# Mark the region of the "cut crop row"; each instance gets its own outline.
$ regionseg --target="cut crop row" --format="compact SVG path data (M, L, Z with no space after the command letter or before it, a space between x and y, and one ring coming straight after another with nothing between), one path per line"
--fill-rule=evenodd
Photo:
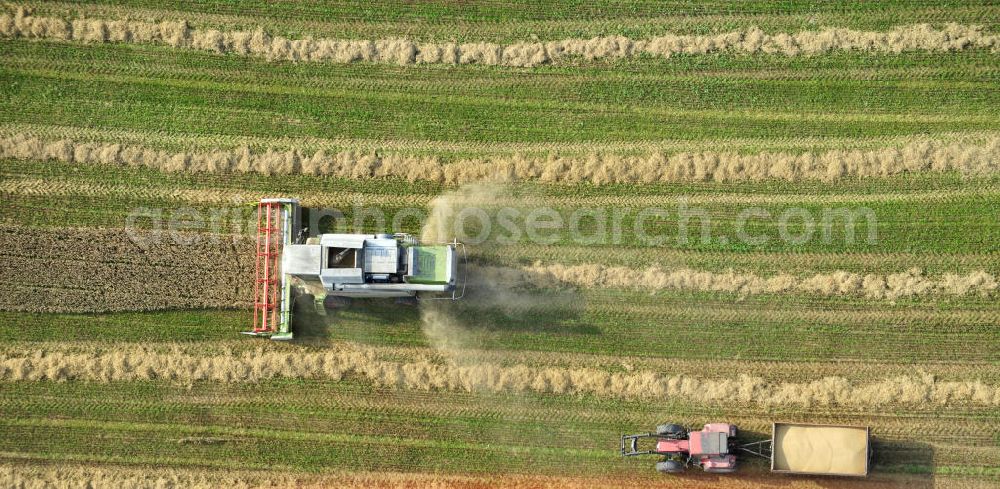
M273 37L259 27L253 31L221 31L213 29L192 29L186 21L144 22L140 21L88 19L84 18L68 20L55 17L34 16L27 9L17 8L13 14L0 14L0 36L33 38L85 42L124 42L155 43L175 47L264 57L270 60L315 61L346 63L362 61L400 64L475 64L529 67L575 60L616 59L646 56L670 58L675 55L701 55L719 53L803 55L810 56L841 50L875 53L896 53L908 51L951 52L969 49L999 49L1000 39L980 27L954 24L938 29L926 24L899 26L885 32L862 31L840 28L771 34L756 27L714 35L684 35L666 34L653 38L637 40L619 35L581 39L566 39L546 42L523 41L505 45L487 42L473 43L422 43L400 38L371 40L323 39Z

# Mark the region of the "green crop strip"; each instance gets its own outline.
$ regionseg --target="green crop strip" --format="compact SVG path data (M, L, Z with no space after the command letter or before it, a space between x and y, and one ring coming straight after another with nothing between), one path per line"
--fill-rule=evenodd
M682 240L681 220L676 213L664 219L644 219L638 227L636 222L643 208L607 208L603 221L604 235L594 218L573 220L574 208L558 207L562 225L558 229L538 231L547 244L571 247L583 243L623 246L628 248L654 245L663 249L718 252L764 252L827 253L850 252L881 253L971 253L992 254L999 251L1000 229L990 219L1000 204L997 195L986 198L962 198L940 203L868 203L863 206L846 206L852 210L862 207L870 209L875 216L874 225L863 219L855 223L853 240L848 239L846 221L831 213L829 239L823 239L821 227L826 207L814 204L757 206L773 218L746 220L741 228L736 222L743 207L718 205L690 206L708 215L709 233L704 235L702 217L687 218L687 241ZM208 219L219 205L180 203L173 200L121 197L112 201L100 196L19 197L15 206L5 208L0 214L8 223L31 226L87 226L124 227L130 214L141 208L164 208L164 218L158 222L147 219L134 219L135 227L167 229L173 212L181 208L196 210L203 218L201 231L212 229ZM320 231L380 232L378 222L363 208L349 205L336 208L344 215L338 228L333 220L321 220ZM420 229L407 207L382 205L377 207L387 227L396 220L402 232L419 233ZM802 221L787 220L786 232L792 236L809 236L809 240L800 244L781 239L780 216L792 208L804 209L813 221L812 233ZM496 228L489 242L504 238L528 245L534 244L526 233L525 212L515 222L517 233ZM229 232L235 224L246 230L248 212L239 220L223 219L218 221L216 232ZM469 220L465 230L457 234L475 238L486 230L477 222ZM620 231L618 237L608 234L611 211L621 212ZM748 236L767 240L759 243L736 239L740 229ZM869 228L875 228L874 240L870 240Z
M911 75L896 81L858 80L756 80L703 77L633 79L611 78L594 69L566 70L528 74L512 70L476 69L472 79L441 91L441 82L454 83L447 70L417 68L404 73L394 67L369 67L341 72L328 67L287 67L299 80L290 84L286 77L267 83L271 65L260 61L235 60L193 53L170 54L171 61L143 59L152 48L133 49L114 46L51 46L54 56L33 51L41 44L11 41L13 58L0 73L8 96L3 122L31 123L42 120L63 125L90 125L201 134L337 137L472 141L608 141L660 139L693 140L734 137L738 126L740 137L792 137L809 135L831 137L887 136L931 132L997 129L992 110L998 103L988 81L956 84L940 81L913 84ZM81 59L80 48L88 58L94 51L98 58L85 65L59 65L58 58ZM183 66L199 75L178 78L177 69ZM986 54L955 55L976 63ZM921 69L907 70L919 79ZM134 72L134 65L153 67ZM315 72L306 79L294 74ZM249 73L236 80L231 73ZM914 114L928 113L924 121ZM263 71L263 78L248 74Z
M515 310L458 304L448 309L468 346L501 351L551 351L613 355L624 350L631 355L655 358L739 358L749 360L856 360L906 362L994 362L1000 359L1000 350L980 345L1000 344L1000 336L988 326L989 309L983 304L955 305L954 313L929 311L917 306L895 306L884 317L885 305L874 303L853 304L834 300L812 300L773 298L762 298L739 307L719 305L726 298L707 294L662 293L654 295L616 290L545 294L552 304L566 304L570 300L583 305ZM231 340L250 323L249 311L187 311L85 315L56 315L0 313L0 329L25 341L81 340L145 342ZM418 311L377 302L362 304L318 318L305 309L296 310L303 337L341 339L384 346L429 346ZM663 349L663 344L696 344L707 327L723 342L711 351L696 349ZM23 331L25 317L35 326ZM841 311L837 314L820 314L830 309ZM714 311L699 315L698 307Z
M984 89L994 84L991 54L974 52L949 54L951 60L945 69L931 57L904 53L887 59L847 53L792 61L782 57L732 61L719 58L680 60L659 68L636 66L630 76L600 68L546 68L536 72L465 66L459 73L438 67L334 66L313 63L276 65L262 61L144 47L108 45L82 46L28 42L7 42L9 49L2 56L9 68L70 76L73 72L115 80L175 80L189 87L220 88L220 82L235 90L334 96L376 90L390 94L420 96L466 96L469 101L556 101L564 103L614 104L652 108L656 106L693 110L748 108L754 109L819 111L889 113L916 109L930 113L968 114L971 108L989 112L996 96Z

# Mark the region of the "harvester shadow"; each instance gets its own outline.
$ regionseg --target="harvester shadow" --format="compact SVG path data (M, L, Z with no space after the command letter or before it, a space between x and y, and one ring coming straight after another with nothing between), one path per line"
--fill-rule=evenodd
M323 316L315 312L315 305L311 302L313 297L309 296L306 298L297 298L294 304L292 319L293 330L295 333L296 341L302 341L312 343L323 342L328 341L332 325L331 317L327 316Z
M494 287L482 287L470 286L464 299L454 307L454 316L469 329L490 332L532 333L537 332L583 335L601 335L601 329L596 326L581 322L586 308L585 299L574 291L524 291Z
M554 309L550 310L514 310L492 307L479 308L471 307L464 307L458 310L457 316L468 329L487 332L536 333L545 333L583 335L602 335L601 329L595 325L577 322L580 316L579 311Z
M342 314L346 312L362 316L373 324L389 327L419 322L420 316L418 308L406 305L397 304L393 299L367 299L363 301L355 301L350 305L343 308L326 309L325 315L317 314L316 306L311 297L307 297L296 301L293 316L293 324L296 340L312 343L323 343L344 336L343 325L340 321Z
M470 276L459 300L428 300L425 305L422 300L417 307L409 307L395 303L394 299L375 299L355 300L347 307L351 315L363 316L365 320L384 328L422 323L421 309L427 307L451 317L453 325L471 332L502 333L539 333L577 335L599 335L603 333L599 327L585 322L586 298L576 290L547 290L527 288L497 280L493 277ZM343 325L337 322L343 310L337 309L327 310L326 315L317 314L313 296L306 294L296 298L293 319L296 339L312 343L328 341L333 337L344 337ZM363 336L363 332L354 331Z

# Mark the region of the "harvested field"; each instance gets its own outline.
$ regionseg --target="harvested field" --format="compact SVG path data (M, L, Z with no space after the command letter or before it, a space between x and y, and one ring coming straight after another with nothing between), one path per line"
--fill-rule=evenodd
M0 6L0 278L0 487L485 487L992 488L1000 484L1000 139L997 5L981 0L929 2L525 1L164 2L121 0L113 2L43 2ZM310 210L303 218L311 233L404 233L467 244L462 300L398 304L392 299L361 299L326 311L301 295L292 306L295 341L271 342L238 334L252 327L256 221L251 204L264 197L297 197ZM736 474L657 474L655 460L619 456L621 437L668 422L695 428L714 421L736 424L739 443L764 440L775 422L869 426L874 456L867 479L777 477L766 460L741 453Z
M38 230L0 227L0 242L4 251L0 255L0 272L9 283L0 294L0 308L13 311L38 312L86 312L139 311L182 308L243 307L252 301L253 261L252 241L228 236L217 236L149 233L140 231L81 229Z

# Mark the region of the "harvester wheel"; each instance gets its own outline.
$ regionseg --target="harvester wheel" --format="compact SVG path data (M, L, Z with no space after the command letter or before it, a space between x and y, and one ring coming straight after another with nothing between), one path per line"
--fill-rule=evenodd
M687 430L682 426L675 424L663 424L656 427L656 435L665 436L672 439L681 439L687 434Z
M661 473L678 473L684 471L684 465L678 461L672 460L667 460L656 463L656 470Z
M734 467L729 468L713 468L705 469L705 472L710 473L721 474L725 474L734 473L738 470Z

